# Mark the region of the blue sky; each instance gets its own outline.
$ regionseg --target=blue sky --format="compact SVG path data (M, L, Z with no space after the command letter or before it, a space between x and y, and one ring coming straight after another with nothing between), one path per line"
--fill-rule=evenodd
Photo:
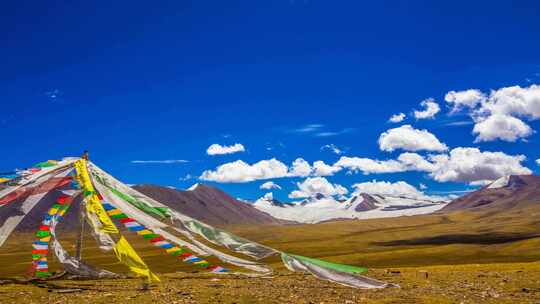
M67 3L52 1L2 4L0 63L0 140L0 170L24 167L41 160L77 155L88 148L95 163L127 183L152 183L185 188L196 182L205 170L215 170L221 165L241 160L250 165L273 158L289 167L297 157L309 162L322 161L338 171L323 178L353 191L353 184L374 180L426 185L428 195L473 188L469 183L498 174L538 172L539 145L536 84L540 84L540 24L536 16L540 6L536 1L447 2L418 1L362 3L358 1L169 1L158 5L143 1ZM306 176L286 172L257 173L258 168L236 168L238 181L224 183L217 179L207 181L238 197L253 199L266 193L258 187L270 179L284 188L273 192L275 197L284 200L307 178L316 178L314 172ZM391 173L374 173L338 161L343 157L395 162L404 153L415 153L431 164L429 169L398 163ZM399 143L400 132L386 143L392 151L384 151L378 141L382 133L409 124L413 130L430 132L447 149L433 148L433 142ZM444 100L449 91L462 92L471 88L483 92L470 107ZM469 156L474 165L463 165L458 156L448 161L429 159L448 155L456 148L479 148ZM431 97L441 110L432 117L416 120L414 110L422 111L421 102ZM207 155L210 144L230 145L243 144L244 152L221 155ZM189 162L137 163L133 160L185 160ZM407 115L403 122L392 123L387 120L398 112ZM321 147L332 144L343 152L339 155ZM241 179L254 174L260 177L248 183ZM470 100L465 93L458 96L458 102ZM471 133L477 125L481 133Z

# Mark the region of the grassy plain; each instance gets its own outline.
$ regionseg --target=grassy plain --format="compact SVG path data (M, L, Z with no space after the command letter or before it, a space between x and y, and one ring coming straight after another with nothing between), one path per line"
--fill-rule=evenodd
M277 270L270 278L253 278L211 275L195 271L131 235L130 240L153 270L161 274L162 282L146 292L137 290L139 281L134 279L87 281L54 281L50 283L18 284L7 281L0 288L0 303L273 303L540 303L540 261L540 234L540 209L532 207L496 213L459 212L450 214L355 221L342 221L309 225L245 227L241 226L225 227L229 230L245 237L287 252L326 259L330 261L370 267L369 276L398 284L401 288L378 290L357 290L322 281L309 276L287 272L275 257L264 260ZM9 240L7 246L0 251L1 277L8 277L23 274L28 266L31 236L21 235ZM91 240L87 240L84 255L87 261L117 272L125 272L124 268L116 263L112 255L99 252ZM72 252L73 245L66 233L65 247ZM76 288L83 289L70 293L65 293L63 288ZM57 267L53 260L52 267Z

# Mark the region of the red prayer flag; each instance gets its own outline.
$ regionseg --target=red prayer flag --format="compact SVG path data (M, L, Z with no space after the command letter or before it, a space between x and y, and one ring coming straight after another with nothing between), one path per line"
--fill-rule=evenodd
M50 227L46 225L40 225L39 230L42 231L50 231Z
M150 242L155 243L160 241L164 241L165 239L162 237L161 236L154 238L150 239Z
M62 195L57 198L57 202L58 204L62 204L62 205L66 204L67 201L69 197L70 196Z

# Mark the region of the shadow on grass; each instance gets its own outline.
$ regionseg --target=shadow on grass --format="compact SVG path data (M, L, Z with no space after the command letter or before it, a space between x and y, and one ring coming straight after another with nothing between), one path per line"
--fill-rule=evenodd
M475 244L484 245L501 244L524 240L535 238L540 236L540 235L536 234L506 233L486 233L484 234L462 234L442 235L438 236L421 238L398 240L383 242L373 242L370 244L381 246L393 246L428 245L438 245L461 244Z

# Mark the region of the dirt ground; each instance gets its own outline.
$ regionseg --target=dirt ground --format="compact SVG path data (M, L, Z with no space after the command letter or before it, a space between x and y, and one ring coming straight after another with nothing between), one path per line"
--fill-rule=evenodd
M0 251L0 303L257 303L503 303L540 303L540 261L540 223L537 219L540 214L540 208L520 210L517 214L503 213L493 215L461 213L360 221L341 221L314 225L226 227L239 235L286 252L369 268L368 276L396 284L401 287L379 290L363 290L346 287L305 275L286 271L277 255L261 261L277 271L270 277L249 278L244 276L220 275L201 272L195 273L192 265L183 263L148 244L145 240L126 232L126 236L152 270L158 273L162 280L148 291L140 291L140 281L136 279L81 281L59 280L26 284L1 279L19 277L25 274L29 266L32 234L18 234L10 238ZM88 235L82 258L87 262L118 273L126 273L127 269L118 263L112 254L101 252ZM61 237L64 247L73 254L75 246L74 237L68 232L62 232ZM61 270L61 266L52 257L49 262L52 270ZM220 261L209 256L209 262L221 265Z
M269 277L251 278L239 276L190 273L160 274L162 282L151 287L150 291L141 291L138 279L101 280L79 281L60 280L25 284L4 282L0 287L0 303L190 303L367 303L540 303L540 263L512 263L508 264L491 264L384 269L372 269L368 275L386 281L399 284L401 288L392 288L377 290L365 290L353 289L317 279L312 276L280 271Z

